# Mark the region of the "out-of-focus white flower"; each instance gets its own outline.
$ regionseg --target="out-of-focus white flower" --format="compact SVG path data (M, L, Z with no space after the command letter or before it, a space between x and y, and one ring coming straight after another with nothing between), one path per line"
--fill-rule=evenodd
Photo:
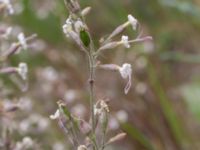
M24 137L22 141L21 142L17 142L15 147L14 150L19 150L32 148L34 144L33 140L29 137Z
M137 19L136 19L131 15L129 13L128 18L128 20L131 25L134 31L135 29L136 31L137 25Z
M34 143L32 139L29 137L24 137L22 141L23 144L25 148L31 148L32 147Z
M52 115L50 115L50 119L54 120L59 118L60 116L60 112L58 108L55 113Z
M63 31L67 37L69 37L69 33L72 29L72 22L70 17L65 21L67 22L63 25L62 29L63 27Z
M141 82L137 84L135 88L136 92L141 95L145 94L147 90L147 85L143 82Z
M10 35L13 29L12 27L8 27L5 31L5 33L1 36L5 39L9 39L8 38Z
M42 77L50 83L53 82L57 81L57 80L59 77L58 73L53 67L49 66L45 68L44 68L42 72Z
M18 128L22 134L24 134L28 133L31 125L31 123L27 118L26 120L22 120L19 124L19 128Z
M84 25L82 21L81 20L77 20L74 25L75 29L75 30L78 34L83 27L84 29Z
M119 128L119 123L116 119L116 118L111 117L109 120L108 125L111 130L115 130Z
M128 77L128 82L124 90L125 90L125 94L127 94L130 89L131 85L132 70L131 65L131 64L126 63L121 66L123 67L119 67L119 71L123 79L127 79Z
M43 131L44 131L48 128L49 124L49 120L45 119L47 118L42 118L42 116L38 122L38 130L42 132Z
M23 34L22 32L18 34L18 40L23 49L25 49L25 51L28 47L26 40L26 38L24 34L24 32Z
M128 40L128 36L123 35L121 38L121 42L126 48L130 48L130 45Z
M83 118L84 118L87 111L85 106L82 104L78 104L74 106L73 106L71 110L72 114L78 117Z
M73 100L75 100L77 96L77 92L76 91L71 89L72 90L67 90L64 95L64 98L67 103L71 103L75 101Z
M31 111L32 109L32 104L33 106L31 99L27 97L23 97L21 98L20 99L20 100L17 105L18 105L20 109L27 111Z
M126 111L122 110L121 110L116 113L116 117L119 122L124 123L128 121L128 115Z
M63 143L59 142L57 142L53 144L53 150L64 150L65 149Z
M19 63L17 70L19 75L21 76L23 80L26 80L27 78L28 68L27 64L22 62L23 63Z
M0 3L3 3L8 11L8 13L12 15L13 13L14 15L14 10L12 5L10 1L11 0L0 0Z
M87 150L87 147L85 145L82 145L78 146L77 150Z

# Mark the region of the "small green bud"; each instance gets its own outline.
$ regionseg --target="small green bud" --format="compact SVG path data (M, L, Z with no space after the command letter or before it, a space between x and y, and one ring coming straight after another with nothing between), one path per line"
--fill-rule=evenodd
M84 29L83 28L80 32L80 38L81 40L84 45L84 46L88 47L90 44L90 37L86 30Z

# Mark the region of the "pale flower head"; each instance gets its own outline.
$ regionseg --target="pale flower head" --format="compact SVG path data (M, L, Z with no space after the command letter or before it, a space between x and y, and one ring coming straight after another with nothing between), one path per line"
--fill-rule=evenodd
M18 34L18 40L23 49L27 49L28 47L24 33L23 34L22 32Z
M19 75L20 75L23 80L26 80L27 78L28 68L27 64L22 62L23 63L19 63L17 70Z
M137 19L136 19L131 15L129 13L128 18L128 20L131 25L134 31L135 29L136 31L137 25Z
M123 79L128 79L128 82L124 90L125 90L125 94L127 94L131 86L131 81L132 73L132 69L131 64L125 63L121 66L123 67L119 67L119 71L121 76L122 76Z
M69 37L69 33L72 29L72 22L70 16L66 21L66 23L62 26L63 30L63 31L67 37Z
M60 112L58 108L55 113L52 115L50 115L50 119L54 120L59 118L60 116Z
M121 38L121 42L126 48L130 48L130 45L128 39L129 39L128 36L123 35Z

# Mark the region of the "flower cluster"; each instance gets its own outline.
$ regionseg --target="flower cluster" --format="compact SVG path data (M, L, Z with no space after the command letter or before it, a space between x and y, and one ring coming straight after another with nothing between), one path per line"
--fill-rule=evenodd
M97 99L94 88L95 80L95 74L97 69L102 69L106 70L117 71L121 75L122 79L128 80L124 90L125 95L130 91L132 82L132 67L130 63L125 63L121 66L114 64L103 64L98 60L104 50L116 49L118 47L123 46L126 48L130 48L132 43L144 41L151 40L151 36L143 37L139 36L134 39L129 40L128 35L122 34L125 29L130 26L131 26L134 32L138 27L138 23L137 19L130 14L127 16L127 20L122 24L118 26L115 30L106 36L108 38L101 38L100 43L98 44L94 43L89 28L86 23L84 18L90 11L91 7L86 7L82 11L77 0L65 0L65 3L69 11L69 16L62 27L63 31L67 38L72 39L86 55L88 59L89 65L89 81L88 79L89 87L90 115L89 122L85 121L81 114L77 116L73 111L69 109L67 105L62 102L58 102L58 108L54 114L49 116L53 120L57 120L60 127L67 133L72 144L79 150L85 150L89 149L100 150L104 150L107 145L121 139L127 134L121 133L111 138L107 141L106 135L108 131L109 121L109 112L110 112L107 100L103 100L101 99L97 101ZM126 122L128 119L128 114L124 111L119 111L116 116L118 121L122 123ZM121 39L117 40L116 39L121 33ZM97 131L101 132L101 134L97 134ZM98 47L95 45L99 45Z

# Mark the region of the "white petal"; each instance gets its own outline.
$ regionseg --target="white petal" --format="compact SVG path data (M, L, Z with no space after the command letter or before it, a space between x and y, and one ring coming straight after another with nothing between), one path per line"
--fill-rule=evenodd
M128 20L132 26L133 30L136 30L137 24L137 19L136 19L131 15L129 13L128 18Z
M50 115L50 119L54 120L59 118L60 114L60 112L58 108L55 113L52 115Z

